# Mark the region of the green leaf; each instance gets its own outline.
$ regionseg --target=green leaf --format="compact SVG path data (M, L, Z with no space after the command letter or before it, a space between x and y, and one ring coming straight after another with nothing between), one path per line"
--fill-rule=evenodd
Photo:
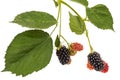
M86 0L70 0L78 3L79 3L85 6L88 6L88 1Z
M28 30L30 31L26 31L17 35L13 40L9 46L6 53L5 58L5 69L2 71L12 71L10 72L17 74L15 75L20 75L25 76L32 73L32 72L37 71L42 69L49 64L49 63L51 59L53 49L52 40L50 36L48 35L49 34L40 30Z
M85 24L83 20L77 16L74 16L70 13L69 12L70 18L70 23L69 23L71 31L76 33L77 34L82 34L85 30Z
M91 22L92 23L97 27L101 29L109 29L113 30L113 20L112 16L110 12L106 6L102 4L99 4L93 7L89 8L86 9L87 15L89 19Z
M56 20L53 16L45 12L33 11L28 12L22 13L16 16L14 20L14 21L11 22L16 23L24 27L25 26L26 27L33 28L37 28L44 29L48 28L53 25L56 24L57 21Z
M58 6L58 3L54 0L53 1L56 7Z
M58 36L58 34L55 41L55 46L58 47L60 46L60 40Z

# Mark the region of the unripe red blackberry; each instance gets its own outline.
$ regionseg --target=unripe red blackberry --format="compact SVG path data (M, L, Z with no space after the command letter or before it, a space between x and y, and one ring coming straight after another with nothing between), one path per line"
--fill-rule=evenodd
M88 55L88 60L92 66L93 66L96 71L99 71L103 69L104 68L104 64L101 58L99 53L95 52L92 53Z
M70 56L74 56L77 52L78 51L84 50L83 49L83 45L79 43L75 42L73 43L71 43L70 46Z
M70 53L69 49L68 49L64 46L62 46L58 51L57 49L56 55L57 55L59 60L62 65L67 64L69 64L71 60L70 57Z

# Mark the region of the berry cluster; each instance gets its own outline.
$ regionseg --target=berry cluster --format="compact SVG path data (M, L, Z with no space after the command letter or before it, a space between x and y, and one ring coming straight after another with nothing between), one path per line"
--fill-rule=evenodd
M96 52L94 52L88 55L88 62L87 66L90 70L95 69L96 71L100 71L104 73L106 73L108 71L108 67L109 67L107 63L101 59L100 54Z
M71 58L69 57L75 55L77 51L79 51L83 50L83 46L79 43L71 43L69 47L67 49L65 46L61 46L61 47L57 49L56 54L57 55L59 60L62 65L69 64L71 63Z
M69 49L68 49L64 46L62 46L58 51L57 49L56 55L57 55L59 60L62 65L67 64L69 64L71 60L70 56L70 52Z
M57 55L59 60L62 65L69 64L71 63L71 57L69 56L74 56L77 52L78 51L84 50L83 49L83 45L79 43L75 42L76 43L71 43L70 46L69 45L67 49L66 46L61 46L57 48L56 55ZM88 68L91 70L93 70L93 69L97 71L103 72L104 73L108 72L108 69L109 67L107 63L101 59L100 54L96 52L92 52L94 53L90 53L88 56L88 60L87 67Z

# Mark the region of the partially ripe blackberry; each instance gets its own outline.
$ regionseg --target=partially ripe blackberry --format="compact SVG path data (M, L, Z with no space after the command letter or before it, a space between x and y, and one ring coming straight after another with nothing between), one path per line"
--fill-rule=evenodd
M89 70L93 70L94 68L90 63L88 60L87 67Z
M57 49L56 55L57 55L59 60L62 65L69 64L71 61L70 57L70 53L69 49L68 49L64 46L62 46L58 51Z
M109 67L108 64L109 63L107 63L104 61L103 60L104 64L104 68L100 71L104 73L108 72Z
M96 71L99 71L103 69L104 67L104 63L101 58L99 53L95 52L92 53L88 55L88 60L92 66L93 66Z

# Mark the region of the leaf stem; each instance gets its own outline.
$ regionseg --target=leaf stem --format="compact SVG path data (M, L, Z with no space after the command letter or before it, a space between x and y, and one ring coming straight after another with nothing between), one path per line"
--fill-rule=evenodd
M68 47L70 46L67 40L61 35L60 36L62 39L63 37L63 40L67 43Z
M61 10L61 7L59 5L58 10L57 21L56 25L50 34L50 37L56 29L58 25L58 22Z
M60 12L59 15L60 13L60 21L59 32L59 38L61 34L62 20L62 15L61 4L59 4L59 8Z
M60 2L62 3L71 9L79 18L83 19L75 9L70 6L70 5L63 1Z
M88 20L86 16L83 20L86 21L90 22L89 21L89 18Z
M93 51L93 48L90 42L89 35L88 34L88 30L86 28L86 35L88 42L90 49L90 53L94 52Z
M62 3L68 7L81 19L85 21L88 21L87 18L83 19L75 9L70 6L70 5L63 1L60 2ZM89 45L90 49L90 53L94 52L93 51L93 48L90 42L90 41L87 28L86 29L86 25L84 26L85 28L86 35Z

